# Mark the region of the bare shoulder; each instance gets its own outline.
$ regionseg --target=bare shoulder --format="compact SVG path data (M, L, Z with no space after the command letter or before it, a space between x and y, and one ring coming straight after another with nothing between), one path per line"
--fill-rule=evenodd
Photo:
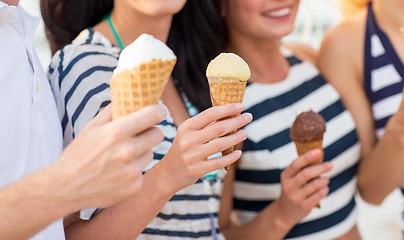
M363 11L358 14L350 19L327 31L323 39L320 50L319 55L320 66L322 61L327 61L331 60L338 61L342 61L353 64L354 63L362 65L363 61L362 59L364 48L365 31L366 11Z
M307 61L311 63L316 66L318 66L318 51L313 48L307 44L303 43L293 42L288 42L283 44L289 49L299 58L305 61Z

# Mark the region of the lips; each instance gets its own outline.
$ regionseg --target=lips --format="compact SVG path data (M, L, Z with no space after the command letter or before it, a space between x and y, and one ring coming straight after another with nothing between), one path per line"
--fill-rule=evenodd
M273 18L279 18L287 16L292 12L292 8L290 7L286 7L288 8L284 8L275 10L268 11L263 14L265 16Z

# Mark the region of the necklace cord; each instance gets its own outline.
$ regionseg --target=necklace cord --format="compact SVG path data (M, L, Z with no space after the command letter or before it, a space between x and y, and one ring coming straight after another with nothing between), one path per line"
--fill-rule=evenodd
M119 46L122 51L124 49L124 45L119 36L117 32L118 31L116 31L111 19L111 14L109 14L107 18L111 31L112 31L115 38L118 43Z

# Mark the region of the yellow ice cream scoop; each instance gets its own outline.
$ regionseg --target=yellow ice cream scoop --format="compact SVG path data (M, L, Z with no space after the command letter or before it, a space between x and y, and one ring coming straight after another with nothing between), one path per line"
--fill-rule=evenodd
M207 78L225 78L236 79L240 81L246 81L250 78L251 74L249 67L243 59L237 55L233 53L221 53L214 59L209 63L207 68L206 73Z

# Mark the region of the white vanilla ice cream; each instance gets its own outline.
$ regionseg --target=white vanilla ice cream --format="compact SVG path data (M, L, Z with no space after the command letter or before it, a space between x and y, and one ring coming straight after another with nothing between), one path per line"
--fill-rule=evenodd
M141 65L141 64L149 62L153 60L161 60L163 61L176 59L176 57L172 50L164 43L161 41L148 34L142 34L132 43L123 49L120 55L118 65L114 71L114 75L125 70L132 69Z

